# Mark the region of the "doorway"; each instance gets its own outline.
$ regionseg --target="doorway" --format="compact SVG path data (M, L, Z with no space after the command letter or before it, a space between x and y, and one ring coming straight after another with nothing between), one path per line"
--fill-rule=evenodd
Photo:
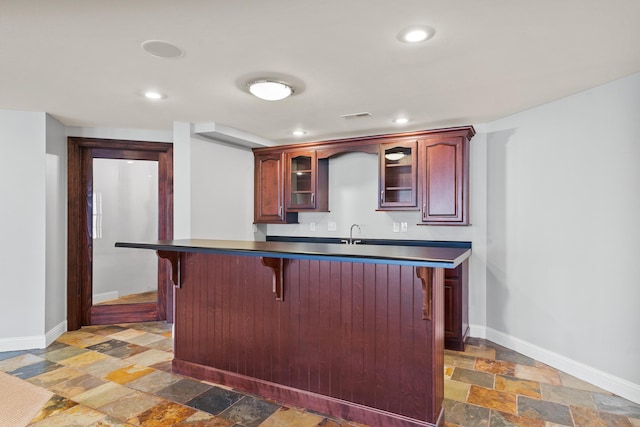
M129 241L170 240L173 236L173 153L171 144L164 143L68 137L69 200L68 219L68 303L67 316L68 330L74 330L86 325L122 323L162 320L173 322L173 290L169 278L169 271L166 261L158 258L152 253L138 255L146 259L137 259L138 254L126 254L120 249L111 248L113 239ZM115 233L104 227L115 222L125 222L123 230ZM111 195L111 187L120 188L121 194ZM143 212L136 211L149 208Z

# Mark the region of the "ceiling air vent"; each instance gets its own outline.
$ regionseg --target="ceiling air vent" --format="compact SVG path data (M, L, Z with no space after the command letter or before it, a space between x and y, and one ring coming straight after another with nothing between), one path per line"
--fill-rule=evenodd
M347 120L363 118L368 117L372 117L372 114L368 112L359 112L361 113L356 113L341 115L340 117Z

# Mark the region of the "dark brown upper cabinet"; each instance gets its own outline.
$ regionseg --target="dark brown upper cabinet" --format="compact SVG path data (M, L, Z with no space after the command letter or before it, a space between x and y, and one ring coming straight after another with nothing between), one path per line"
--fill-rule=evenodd
M472 125L463 127L410 132L399 134L369 136L282 146L254 148L255 164L255 223L298 223L298 212L328 211L328 163L330 158L347 152L379 153L379 179L378 210L413 210L421 212L421 225L468 225L469 142L475 133Z
M475 132L472 127L466 127L427 136L418 140L418 146L420 161L418 166L421 186L421 219L424 224L439 225L468 225L469 189L469 141Z
M328 211L328 159L318 160L315 151L295 151L287 153L287 174L286 211Z
M379 177L379 197L378 202L379 210L417 210L417 163L417 142L414 140L410 141L400 141L380 144L379 159L380 164Z
M285 197L285 157L284 153L270 153L266 154L256 154L254 158L255 165L254 172L254 223L281 223L298 222L297 213L292 213L286 212L284 203Z

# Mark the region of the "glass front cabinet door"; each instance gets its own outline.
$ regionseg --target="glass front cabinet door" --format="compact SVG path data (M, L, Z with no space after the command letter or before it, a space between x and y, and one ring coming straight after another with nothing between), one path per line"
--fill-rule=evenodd
M379 210L408 210L417 209L417 141L405 141L401 142L386 143L380 145L379 199Z
M302 209L315 209L316 205L316 154L314 150L307 152L292 152L287 154L288 162L288 180L287 209L293 210Z

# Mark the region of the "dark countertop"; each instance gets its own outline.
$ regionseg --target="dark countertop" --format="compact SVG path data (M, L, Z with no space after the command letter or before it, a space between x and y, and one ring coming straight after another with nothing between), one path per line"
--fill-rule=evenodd
M182 252L233 254L299 259L312 259L336 261L391 264L446 268L455 268L470 256L471 248L407 246L383 245L349 245L345 244L263 241L212 240L198 239L182 239L162 241L133 243L125 242L116 242L115 246L120 247Z

